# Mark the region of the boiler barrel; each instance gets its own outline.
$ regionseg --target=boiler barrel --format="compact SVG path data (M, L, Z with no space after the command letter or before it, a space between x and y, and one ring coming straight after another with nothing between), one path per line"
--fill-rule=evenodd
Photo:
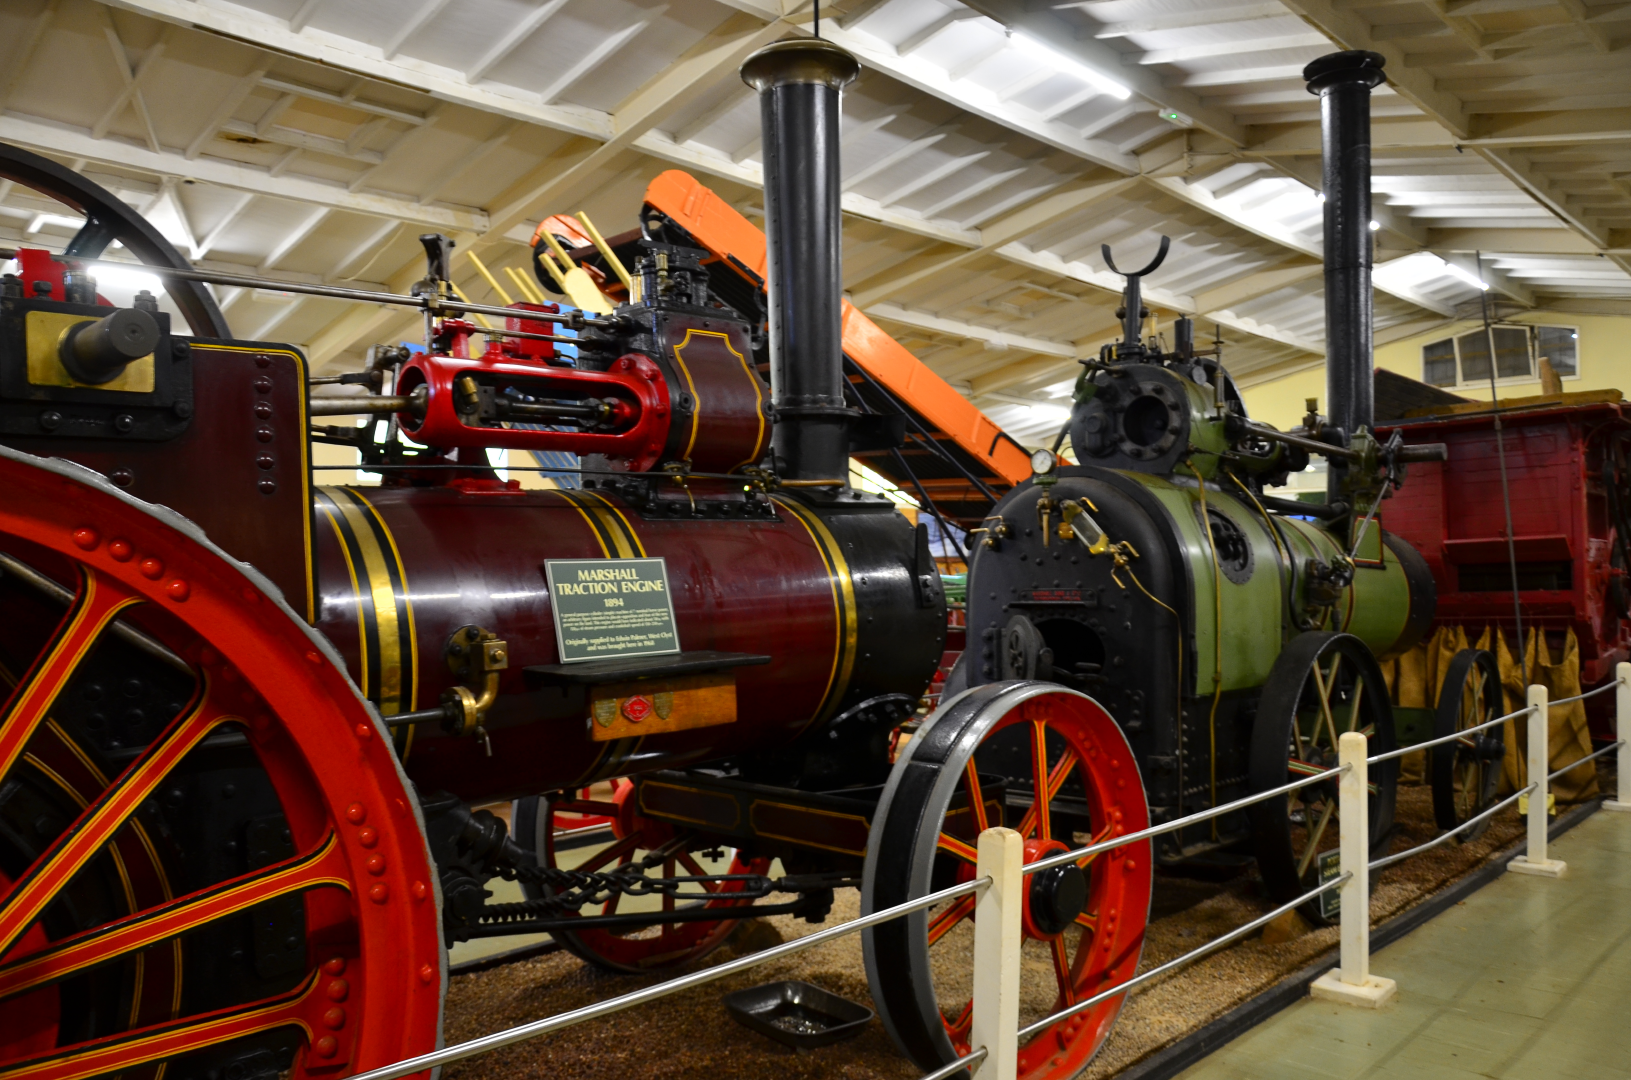
M419 724L404 751L406 772L423 791L448 790L471 801L494 800L783 747L863 702L887 694L921 695L936 666L944 634L944 601L919 602L914 532L890 509L819 513L790 497L776 496L774 520L647 520L613 497L594 491L465 492L452 488L321 488L317 495L315 530L320 598L319 628L335 643L362 690L386 715L433 707L457 680L443 657L453 631L471 623L494 631L509 644L509 664L486 722L493 756L475 738L446 736L435 723ZM544 565L547 559L663 557L682 650L769 655L769 663L736 668L736 720L714 726L605 741L592 740L584 691L530 677L525 668L560 663Z

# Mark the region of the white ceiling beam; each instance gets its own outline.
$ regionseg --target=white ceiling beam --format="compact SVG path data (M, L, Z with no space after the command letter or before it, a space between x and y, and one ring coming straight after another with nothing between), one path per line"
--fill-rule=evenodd
M546 105L552 104L557 98L572 86L586 77L642 32L656 19L667 11L668 4L650 10L647 17L619 31L602 41L567 68L539 93L539 100Z
M852 5L848 11L838 17L837 24L841 29L853 30L892 1L890 0L860 0L860 2Z
M217 136L222 126L230 120L238 108L261 82L275 61L271 55L264 55L255 61L249 72L239 78L230 90L222 97L205 125L188 145L183 155L186 160L196 159L207 145Z
M475 84L483 80L492 69L500 64L540 29L546 21L564 6L566 0L544 0L524 16L507 32L470 68L464 72L466 83ZM392 49L392 58L397 50Z
M930 254L874 276L857 285L851 301L864 309L932 277L986 255L996 254L1005 245L1125 192L1139 183L1135 178L1118 178L1112 180L1078 184L1044 198L1030 206L990 223L976 233L977 239L972 249L949 255Z
M220 5L202 0L100 0L105 3L165 21L200 29L320 64L398 84L412 86L436 98L470 106L503 116L531 121L557 130L604 139L611 135L610 117L604 112L583 107L539 104L536 95L514 88L469 85L460 70L401 54L387 61L380 48L310 27L295 33L284 20L245 7Z
M878 200L881 206L887 208L914 194L939 182L949 176L967 168L989 156L991 152L987 150L951 159L944 163L903 184L894 190L889 192Z
M949 208L960 205L1024 173L1026 169L1022 166L1014 169L993 173L977 182L950 194L939 202L925 208L922 212L925 218L933 219Z
M906 57L928 44L943 33L963 22L982 17L978 12L966 9L949 11L922 29L899 42L895 47L898 56Z
M495 133L466 153L452 156L439 176L419 193L418 202L422 205L433 203L449 185L504 145L521 125L520 121L510 120L502 122Z
M1183 46L1150 50L1136 55L1136 63L1143 65L1176 64L1198 59L1284 49L1329 46L1329 41L1321 33L1301 32L1254 39L1247 41L1212 41Z
M1593 13L1582 0L1555 0L1558 6L1562 8L1578 32L1597 53L1606 54L1611 51L1611 43L1605 31L1592 18Z
M300 6L290 18L288 24L290 30L295 33L302 32L323 6L326 0L303 0Z
M403 226L402 222L386 220L382 222L361 241L346 255L336 262L331 273L336 280L345 281L354 268L361 264L361 268L357 270L359 274L367 270L369 264L363 264L364 258L370 255L377 257L385 245Z
M111 52L115 68L123 84L124 97L136 114L150 150L158 152L161 148L153 123L135 75L131 67L128 54L113 24L107 8L97 4L94 9L98 23Z
M1210 4L1191 11L1160 15L1132 21L1105 24L1092 34L1099 39L1123 38L1136 34L1156 33L1195 27L1207 27L1228 23L1283 17L1287 14L1285 9L1278 1L1225 7Z
M219 133L234 135L314 153L356 161L371 166L380 164L383 160L382 152L362 149L352 150L344 140L321 135L301 129L275 124L262 127L231 118L219 126Z
M0 110L4 110L13 93L27 73L38 46L49 28L62 0L49 0L29 24L16 46L14 55L7 58L4 75L0 77Z
M158 62L163 56L168 46L172 27L165 26L158 39L144 54L131 79L109 105L92 128L93 138L103 138L112 124L131 103L133 97L150 77Z
M1433 75L1412 63L1402 47L1395 43L1377 39L1361 10L1341 0L1281 0L1290 8L1344 49L1368 49L1383 55L1388 83L1399 93L1438 121L1458 139L1465 139L1470 133L1470 119L1464 104L1453 96L1438 89Z
M426 114L395 108L359 98L358 93L369 82L360 78L353 81L352 89L342 93L332 92L284 78L270 77L262 79L262 86L283 93L290 93L299 97L343 106L347 108L412 125L428 122Z
M847 192L874 176L879 174L923 151L932 147L947 137L952 131L941 130L910 141L843 178L842 189Z
M1214 322L1253 336L1270 340L1292 347L1307 353L1323 356L1326 351L1322 343L1260 321L1239 315L1229 310L1214 310L1199 313L1194 317L1198 320Z
M1553 228L1428 228L1429 248L1438 253L1481 251L1485 253L1551 255L1596 255L1598 249L1585 238L1572 230L1560 226Z
M1532 287L1504 271L1495 263L1483 260L1480 255L1445 251L1440 257L1446 262L1456 266L1489 285L1491 291L1499 293L1526 307L1535 307L1536 299Z
M886 44L870 35L846 30L823 30L824 35L853 53L866 66L971 113L1092 162L1126 173L1136 172L1136 161L1109 144L1096 139L1084 139L1071 127L1046 118L1039 112L1000 99L998 95L958 81L942 68L916 56L899 56Z
M691 141L740 107L752 94L746 87L733 87L716 106L705 110L691 121L676 129L673 133L674 140L682 144Z
M485 228L488 216L480 210L447 206L420 206L411 199L364 192L348 192L342 187L319 180L294 176L272 177L265 169L207 157L192 161L173 151L156 152L116 139L96 140L88 132L13 113L0 116L0 139L42 151L82 157L108 167L137 169L158 176L185 177L233 190L271 196L370 215L396 218L447 231Z
M687 100L735 74L741 63L756 49L782 36L783 29L775 24L760 24L750 16L738 15L728 19L657 76L622 102L608 118L608 134L599 146L566 168L551 162L501 196L492 211L490 227L484 232L498 238L520 223L555 211L553 201L574 191L630 147L669 144L677 153L684 150L655 128L685 104Z
M891 303L879 303L863 309L868 317L902 324L924 330L952 335L984 343L1002 350L1015 350L1076 360L1081 354L1074 344L1014 333L910 309Z
M405 20L387 40L381 50L382 59L389 61L394 59L400 51L403 45L446 8L452 0L423 0L421 6L412 16Z
M281 236L278 242L257 266L257 272L263 273L272 269L297 246L310 236L331 213L331 207L319 207L313 211L298 225Z
M241 217L256 197L253 192L243 192L238 197L228 211L210 230L201 240L191 256L196 260L204 257L215 248L225 234Z
M1283 289L1305 284L1321 277L1323 273L1323 264L1319 262L1299 262L1292 265L1255 271L1235 280L1192 294L1197 309L1204 311L1231 309Z
M1245 131L1233 115L1183 88L1164 86L1160 75L1146 67L1126 63L1127 58L1109 43L1076 37L1074 26L1044 8L1035 8L1025 0L969 0L968 5L1010 29L1022 30L1090 67L1129 86L1132 91L1158 107L1178 111L1192 118L1196 125L1237 145L1245 143Z

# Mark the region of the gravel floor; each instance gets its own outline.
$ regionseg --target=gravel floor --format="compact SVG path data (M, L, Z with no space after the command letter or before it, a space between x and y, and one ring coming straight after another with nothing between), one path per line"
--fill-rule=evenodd
M775 1077L779 1080L915 1078L920 1072L899 1056L878 1022L854 1040L814 1051L791 1051L730 1020L720 999L731 991L780 979L802 979L856 1001L869 1002L859 937L853 936L687 993L446 1068L445 1080L510 1080L547 1076L551 1080L621 1080L633 1076L679 1080L718 1080L722 1077ZM1299 920L1281 920L1259 934L1134 993L1107 1043L1083 1077L1108 1077L1213 1019L1336 945L1337 928L1310 929ZM453 979L447 1001L447 1041L457 1042L632 991L664 978L606 975L563 952ZM1273 908L1250 873L1222 882L1163 875L1156 882L1155 907L1142 959L1144 970L1181 954ZM1521 836L1522 822L1507 811L1472 845L1447 844L1382 872L1373 888L1372 922L1388 919L1460 877ZM1402 850L1435 836L1428 787L1401 787L1394 850ZM746 923L743 934L697 966L707 966L814 929L785 917ZM1045 954L1027 951L1025 981L1038 989L1023 1011L1039 1017L1052 1001L1054 979ZM858 895L840 892L832 918L846 920L858 912Z

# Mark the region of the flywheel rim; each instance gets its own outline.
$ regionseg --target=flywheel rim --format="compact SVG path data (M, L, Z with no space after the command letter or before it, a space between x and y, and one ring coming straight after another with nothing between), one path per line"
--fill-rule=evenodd
M419 810L382 727L345 674L332 647L296 617L264 577L223 553L181 516L126 496L89 469L0 449L0 545L73 581L68 613L0 708L0 780L47 724L76 672L116 623L150 633L196 672L197 692L9 889L0 889L0 956L39 919L79 867L102 851L207 738L242 737L274 787L295 853L256 869L181 892L172 903L148 907L52 940L50 951L0 960L0 1003L89 966L110 964L280 897L297 897L305 919L305 955L288 991L256 1001L201 1008L174 1020L110 1033L36 1057L0 1059L0 1079L71 1080L119 1070L133 1076L260 1032L290 1029L297 1037L292 1076L362 1071L435 1048L447 968L438 918L439 896Z
M950 846L944 822L967 773L975 771L975 752L991 738L1027 723L1044 735L1071 731L1067 745L1092 781L1085 786L1093 842L1149 827L1148 808L1136 760L1122 730L1097 701L1051 682L1007 682L985 684L942 704L898 758L874 819L863 878L862 913L868 914L950 883L935 880L935 858ZM918 912L862 932L868 982L884 1025L902 1051L923 1069L938 1068L966 1051L968 1009L954 1020L942 1010L935 987L931 934L948 932L941 922L964 919L954 903L935 914ZM1141 956L1153 880L1152 849L1147 839L1088 858L1091 881L1083 914L1093 925L1080 933L1072 957L1068 940L1051 940L1058 994L1048 1014L1134 976ZM1021 1080L1059 1080L1076 1075L1100 1050L1126 998L1117 995L1084 1013L1044 1029L1019 1050ZM1050 758L1045 738L1037 743L1050 788L1056 792L1079 770L1062 755ZM1033 797L1032 807L1017 824L1023 836L1045 831ZM957 868L959 880L972 878L972 848L966 841ZM1027 862L1047 855L1053 845L1035 844ZM983 787L980 797L964 804L991 802ZM975 815L969 828L977 834L981 815Z

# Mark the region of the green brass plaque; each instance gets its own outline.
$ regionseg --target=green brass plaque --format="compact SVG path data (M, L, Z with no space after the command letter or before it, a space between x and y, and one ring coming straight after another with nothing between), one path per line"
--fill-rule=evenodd
M1317 861L1319 877L1318 884L1324 884L1340 876L1341 870L1340 850L1334 849L1318 854ZM1327 920L1335 920L1340 915L1340 888L1321 893L1319 900L1321 917Z
M549 560L544 563L561 663L678 653L680 648L664 559L660 558Z

